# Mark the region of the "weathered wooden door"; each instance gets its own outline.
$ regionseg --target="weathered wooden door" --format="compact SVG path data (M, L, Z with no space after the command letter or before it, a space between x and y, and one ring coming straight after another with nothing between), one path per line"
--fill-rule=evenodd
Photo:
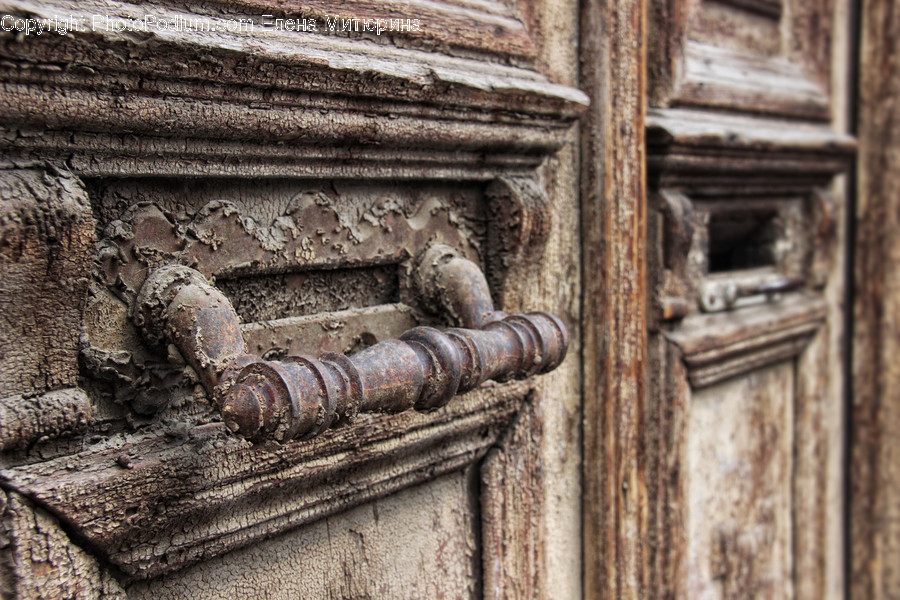
M843 193L838 177L853 154L853 139L843 134L848 20L843 3L790 0L457 0L413 2L220 0L112 1L10 0L0 4L0 442L0 593L11 597L138 598L833 598L842 596L841 446ZM466 331L439 333L419 326L455 326Z
M3 2L0 206L0 398L2 594L14 597L243 598L359 598L578 597L581 583L578 196L574 122L589 101L576 85L576 3L428 2L374 4L366 2L50 2ZM456 325L468 330L445 335L420 325ZM491 300L506 313L549 311L506 319L490 311ZM574 334L569 357L561 366L567 330Z
M651 2L647 136L650 374L647 433L648 534L651 596L687 598L831 598L843 595L842 489L843 364L841 344L843 279L842 246L843 183L834 179L849 166L855 144L846 132L847 7L838 3L771 0L694 1Z

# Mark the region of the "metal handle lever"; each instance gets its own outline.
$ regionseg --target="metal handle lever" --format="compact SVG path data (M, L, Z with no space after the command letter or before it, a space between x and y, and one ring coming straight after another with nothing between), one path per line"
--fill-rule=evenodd
M802 287L806 282L802 279L778 275L776 279L768 278L763 281L749 282L737 282L729 280L716 280L703 282L700 287L700 294L701 306L705 312L716 312L736 307L741 299L759 297L763 299L768 298L773 295L794 290Z
M317 358L301 356L268 362L247 353L236 313L228 300L196 270L181 266L161 267L149 275L138 296L134 319L148 341L160 347L172 342L200 377L204 387L217 404L228 428L256 442L269 439L281 441L315 436L329 427L353 421L358 412L399 412L414 408L423 412L443 407L454 395L467 392L487 380L520 379L555 369L564 359L568 345L568 332L560 320L544 311L510 316L494 311L482 270L443 245L426 252L418 267L419 285L429 285L432 298L438 297L463 325L476 327L441 330L418 326L394 340L385 340L350 357L329 352Z

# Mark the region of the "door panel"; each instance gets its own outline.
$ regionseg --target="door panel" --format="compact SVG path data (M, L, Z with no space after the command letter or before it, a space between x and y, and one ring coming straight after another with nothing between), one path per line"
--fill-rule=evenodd
M686 433L684 488L688 524L685 534L687 565L686 585L679 593L688 598L792 598L792 468L793 414L791 403L794 386L794 372L789 362L774 368L755 371L744 377L730 379L692 394Z
M843 288L838 261L843 194L833 181L849 164L855 141L839 131L842 98L834 99L832 70L846 63L843 47L830 52L840 14L832 4L788 1L662 0L651 3L650 102L647 125L649 203L648 224L651 306L649 446L660 454L651 459L651 531L658 532L650 566L651 595L683 598L842 597L840 529L826 524L840 522L841 420L840 294Z
M3 32L3 240L25 240L34 222L36 247L2 253L2 279L31 284L3 288L0 338L16 348L24 331L11 309L48 299L48 335L37 335L47 352L7 357L16 369L2 371L0 484L11 500L3 504L4 531L17 542L0 549L4 577L19 596L49 594L68 578L81 586L75 596L159 597L308 594L314 597L476 597L578 595L580 536L578 323L580 294L574 123L589 100L575 88L574 4L535 3L524 10L499 2L402 5L332 2L297 5L250 1L211 3L75 3L49 2L4 4L14 18L51 18L61 11L81 25L53 39ZM535 309L553 311L575 335L569 361L548 377L506 381L513 370L525 374L554 352L527 316L476 333L420 334L418 339L387 343L396 352L368 371L348 358L420 326L467 325L449 283L435 277L433 290L423 287L424 252L444 244L479 274L476 296L511 314ZM64 567L32 565L27 557L43 538L21 532L19 513L46 509L54 548L81 547ZM390 403L401 395L388 370L423 398L444 385L463 389L484 377L495 379L439 409L397 412ZM213 28L178 27L124 32L95 23L95 14L135 27L156 10L168 18L200 20ZM264 435L238 434L256 406ZM295 17L318 21L316 30L285 27ZM247 412L237 419L227 408L249 398ZM311 380L320 390L305 397L297 391ZM310 405L309 431L295 428Z
M128 597L142 600L190 598L205 599L254 597L263 589L267 598L343 598L390 597L395 598L470 597L475 593L479 563L477 531L469 488L469 476L457 471L421 486L408 488L389 498L375 501L189 568L183 571L128 588Z

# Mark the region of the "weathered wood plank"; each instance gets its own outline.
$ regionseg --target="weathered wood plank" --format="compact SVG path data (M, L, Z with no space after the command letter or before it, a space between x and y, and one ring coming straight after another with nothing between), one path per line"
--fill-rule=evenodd
M0 489L0 594L4 599L33 600L52 598L66 598L74 600L94 600L98 598L113 600L125 600L125 595L115 580L103 569L91 555L72 541L61 528L57 519L18 494Z
M789 599L793 597L793 448L794 436L793 395L795 375L793 362L786 361L772 368L758 370L744 377L732 379L704 390L692 392L685 430L685 443L682 463L684 536L677 598L739 600L750 598Z
M240 14L269 15L280 17L316 19L316 29L318 33L350 37L358 37L379 43L415 47L437 47L443 50L466 50L517 57L521 61L534 60L535 47L525 28L510 8L501 2L491 1L472 2L460 1L431 2L426 0L415 0L403 2L382 2L371 0L292 0L274 5L264 0L206 0L197 3L196 10L203 12L214 6ZM365 31L358 25L344 31L341 19L382 19L387 34L380 35ZM401 20L407 27L390 29L390 19ZM408 19L417 19L419 27L414 29L407 24ZM338 20L333 30L328 20Z
M582 130L582 209L584 349L584 597L636 598L645 595L647 553L644 546L648 514L645 484L644 432L646 383L646 203L644 165L646 2L586 2L582 12L582 87L593 101Z
M814 121L828 121L832 114L831 91L831 38L835 3L831 0L792 2L785 11L779 0L719 0L708 2L694 2L686 0L654 0L650 5L651 38L649 59L651 82L649 93L652 106L662 108L680 106L715 109L735 113L777 115Z
M534 598L540 596L542 541L540 522L543 501L539 447L532 441L542 437L542 423L534 414L533 406L525 406L503 436L496 447L490 450L482 463L480 497L480 507L482 523L482 552L483 597L487 599L516 598Z
M826 301L815 295L801 296L793 295L772 304L716 314L692 316L684 320L674 329L665 336L680 347L693 387L702 387L748 372L763 366L791 359L801 352L824 322L827 310Z
M830 115L829 98L826 91L814 81L809 79L801 66L778 58L770 58L736 50L720 48L710 44L687 40L685 44L682 80L672 104L676 106L697 106L792 116L812 120L827 120Z
M0 147L12 158L66 162L78 175L179 175L439 177L481 179L533 170L542 156L559 148L566 130L588 99L578 89L552 83L530 68L446 52L398 47L335 35L302 34L265 27L246 32L151 30L138 44L132 36L102 29L55 37L27 36L17 40L4 33L0 54L3 58L0 115L17 126L0 136ZM145 16L149 8L137 4L101 2L70 4L51 2L6 2L1 6L11 13L47 17L60 13L91 22L92 14L114 14L135 18ZM170 8L163 16L190 19L198 15ZM30 129L35 135L18 136L18 129Z
M652 187L657 189L668 188L684 190L693 195L726 197L738 195L810 194L814 188L827 186L835 175L847 169L856 145L852 137L838 132L826 125L769 118L707 112L690 109L649 109L647 121L648 175Z
M900 14L894 1L867 0L858 8L862 19L861 32L858 117L859 155L856 195L856 254L854 268L853 402L851 406L850 469L850 595L855 598L885 599L900 596L900 569L895 559L900 553L900 437L896 433L900 427L900 362L896 359L900 350L900 272L896 267L900 258L900 121L900 61L896 60Z

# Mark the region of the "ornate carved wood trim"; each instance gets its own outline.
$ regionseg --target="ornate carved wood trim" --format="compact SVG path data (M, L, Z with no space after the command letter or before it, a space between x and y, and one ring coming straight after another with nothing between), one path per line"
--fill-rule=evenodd
M808 296L803 298L792 297L768 306L711 315L699 315L684 319L676 330L666 333L666 338L678 346L687 367L687 373L694 388L701 388L773 363L792 359L802 351L824 321L828 307L822 297Z
M648 176L652 188L682 190L689 194L709 195L810 194L814 188L827 186L832 178L846 169L855 149L855 143L852 137L839 133L824 125L740 115L722 114L686 109L649 109L647 118Z
M256 446L226 437L221 423L206 423L203 407L208 401L198 387L188 406L164 408L140 393L131 404L143 412L158 412L157 423L133 436L124 431L113 441L96 435L97 447L48 461L0 470L0 487L26 495L77 533L87 546L131 579L155 577L479 461L509 426L532 384L502 384L468 394L451 408L431 414L366 417L345 432L328 432L323 439L275 446ZM127 311L116 317L132 298L149 265L173 261L189 262L213 278L261 276L299 265L312 269L350 264L382 263L409 255L410 248L440 239L458 244L476 257L479 244L434 196L415 213L407 216L397 206L381 211L378 204L358 223L347 223L334 202L301 201L284 215L274 218L275 230L253 220L237 206L224 203L201 206L195 217L180 221L159 207L146 204L133 205L120 219L110 218L96 265L94 299L87 316L86 363L105 373L123 364L122 352L135 352L133 334L115 331L129 321ZM401 303L244 324L248 346L279 355L316 346L341 352L357 343L361 334L371 341L398 334L423 318ZM511 206L530 206L528 216L506 230L507 242L528 256L539 256L541 248L534 243L548 222L535 182L517 182L504 196ZM349 232L348 247L317 239L312 252L301 234L281 236L291 225ZM180 412L190 414L189 422L174 431L166 422ZM235 245L223 252L210 252L226 233ZM504 523L495 515L487 517L493 536ZM136 375L135 390L146 392L147 379ZM519 269L513 252L504 269ZM51 435L70 433L60 421ZM499 473L492 467L485 467L485 478ZM148 493L150 488L168 490L162 495ZM528 191L528 199L519 198L519 187ZM159 539L178 540L160 547ZM149 354L136 361L147 366Z
M831 87L833 17L841 12L832 3L766 0L661 0L651 5L650 104L647 120L648 181L652 191L650 212L651 316L651 378L652 400L648 409L648 484L651 507L649 596L669 597L697 595L688 578L712 576L725 594L754 595L752 576L732 570L752 536L752 526L742 535L724 528L713 542L712 564L703 564L687 550L697 530L689 486L693 478L705 477L687 457L691 420L709 415L709 404L692 403L752 393L755 400L742 406L749 420L760 401L789 396L792 384L795 397L789 414L780 403L778 421L772 421L781 442L791 441L779 451L791 456L790 491L783 487L773 497L792 502L793 530L781 529L790 538L793 569L778 576L802 598L821 598L829 541L822 519L830 513L825 482L825 453L838 442L822 416L834 409L833 355L822 349L835 343L835 288L842 284L827 281L835 237L833 225L835 207L826 201L827 188L851 163L856 143L829 124L835 104ZM729 211L786 215L777 225L793 258L773 251L770 264L709 269L710 222ZM761 276L766 269L785 278L803 278L805 289L718 315L699 314L694 304L705 281L741 285L745 278ZM662 197L674 195L690 200L696 214L694 238L685 271L670 253ZM765 531L764 510L758 516Z
M237 309L249 322L241 328L250 349L272 357L313 348L343 353L436 319L411 301L399 263L410 247L440 240L455 244L467 257L486 263L485 228L493 229L509 259L491 264L491 276L508 283L500 293L516 304L526 269L518 261L537 260L549 234L549 205L534 169L566 143L569 130L587 103L586 94L551 82L534 70L535 48L513 10L498 2L415 2L427 17L424 31L403 31L389 38L354 32L302 36L259 24L252 35L235 32L82 32L40 39L0 32L1 151L4 163L63 166L86 182L102 236L81 354L97 419L72 451L25 457L0 471L0 486L53 514L80 543L128 581L155 577L475 463L491 451L483 469L485 543L505 543L503 575L537 586L542 535L535 523L512 523L504 507L537 507L544 489L524 499L502 481L525 464L522 486L541 480L541 446L522 452L514 446L540 433L526 383L491 385L435 413L366 417L351 428L310 441L257 446L227 437L200 389L181 365L175 403L135 391L172 384L171 371L153 370L153 357L135 349L127 307L145 270L161 261L188 262L232 294L238 289L266 294L265 277L290 277L297 266L328 271L346 290L366 280L390 280L397 290L374 306L324 307L314 316L265 315L249 300ZM0 2L0 11L30 16L110 14L134 18L156 11L170 17L248 16L260 23L270 4L252 0L193 3L81 2ZM273 16L368 18L372 10L399 18L408 5L324 1L273 7ZM300 187L317 178L326 195L302 196L290 207L245 187L251 178L255 186ZM395 195L427 184L454 188L453 198L422 200L419 213L404 214ZM240 187L247 203L192 203L212 181ZM332 192L374 200L354 220L329 209ZM131 392L116 398L96 374L112 379L131 379ZM183 196L163 210L151 204L183 183ZM290 227L293 218L322 225L313 232ZM377 189L394 188L376 201L358 189ZM265 220L244 210L252 203L262 206ZM149 231L159 244L131 243Z
M358 38L285 31L257 24L251 34L194 31L148 32L138 44L134 36L101 30L53 37L27 36L15 43L7 32L0 54L5 60L0 72L5 82L0 116L16 126L0 137L0 148L10 160L56 160L81 175L152 175L281 176L484 179L532 171L544 156L560 148L566 131L588 100L580 91L551 83L531 69L501 64L497 61L385 45ZM158 9L131 3L86 2L73 9L67 2L5 2L4 11L46 18L59 13L89 20L94 13L138 19ZM184 19L213 17L169 9L163 14ZM439 27L428 22L429 32Z

